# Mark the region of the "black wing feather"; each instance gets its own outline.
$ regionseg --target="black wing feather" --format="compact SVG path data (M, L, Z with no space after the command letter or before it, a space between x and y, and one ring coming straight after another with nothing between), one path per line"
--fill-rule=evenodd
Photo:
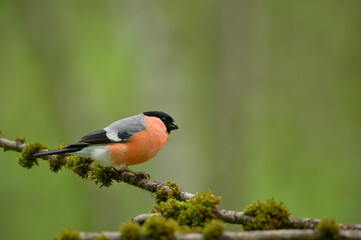
M96 144L111 143L115 141L111 141L106 135L106 131L102 129L103 130L98 130L91 133L82 137L80 140L73 144L70 145L81 144L85 144L83 143L90 144Z
M74 145L85 144L102 144L111 143L126 142L128 138L130 138L132 135L127 132L118 132L117 136L121 139L123 140L119 141L114 141L108 138L106 134L107 133L106 131L102 129L103 130L98 130L91 133L83 137L78 141L77 142L70 145L70 146Z
M130 134L127 132L118 132L118 134L117 134L119 138L123 140L124 141L125 141L133 135L131 134Z

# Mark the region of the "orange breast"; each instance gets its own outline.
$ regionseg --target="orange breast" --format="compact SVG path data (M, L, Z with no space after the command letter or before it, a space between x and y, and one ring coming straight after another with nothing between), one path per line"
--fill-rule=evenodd
M127 166L139 164L144 162L154 157L161 149L166 143L169 137L169 135L164 124L159 118L146 116L146 122L145 126L146 130L144 130L130 137L129 142L125 143L121 143L113 144L109 145L109 158L113 161L116 166L118 166L122 164Z

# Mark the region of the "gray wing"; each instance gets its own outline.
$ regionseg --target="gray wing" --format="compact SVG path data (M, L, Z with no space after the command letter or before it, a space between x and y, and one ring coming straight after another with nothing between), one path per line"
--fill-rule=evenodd
M105 129L107 138L115 142L122 142L127 141L128 138L137 133L143 130L145 130L145 118L144 114L141 113L141 114L119 120L109 125L108 127L104 128Z
M138 115L119 120L111 124L107 127L101 130L95 131L83 137L78 141L74 143L69 145L70 146L78 145L101 144L112 143L127 142L129 138L140 131L145 130L144 120L145 122L145 117L142 113Z

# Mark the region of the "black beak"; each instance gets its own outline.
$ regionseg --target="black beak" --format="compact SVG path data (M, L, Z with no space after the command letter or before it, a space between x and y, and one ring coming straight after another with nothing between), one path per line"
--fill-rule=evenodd
M177 124L173 121L170 125L170 129L173 130L175 130L179 128Z

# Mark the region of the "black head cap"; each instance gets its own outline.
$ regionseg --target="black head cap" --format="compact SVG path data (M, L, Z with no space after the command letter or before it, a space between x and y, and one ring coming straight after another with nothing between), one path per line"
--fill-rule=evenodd
M171 116L163 112L157 111L149 111L147 112L143 112L144 115L149 116L156 117L160 119L165 125L167 129L167 132L170 133L170 131L178 129L178 127L177 125Z

